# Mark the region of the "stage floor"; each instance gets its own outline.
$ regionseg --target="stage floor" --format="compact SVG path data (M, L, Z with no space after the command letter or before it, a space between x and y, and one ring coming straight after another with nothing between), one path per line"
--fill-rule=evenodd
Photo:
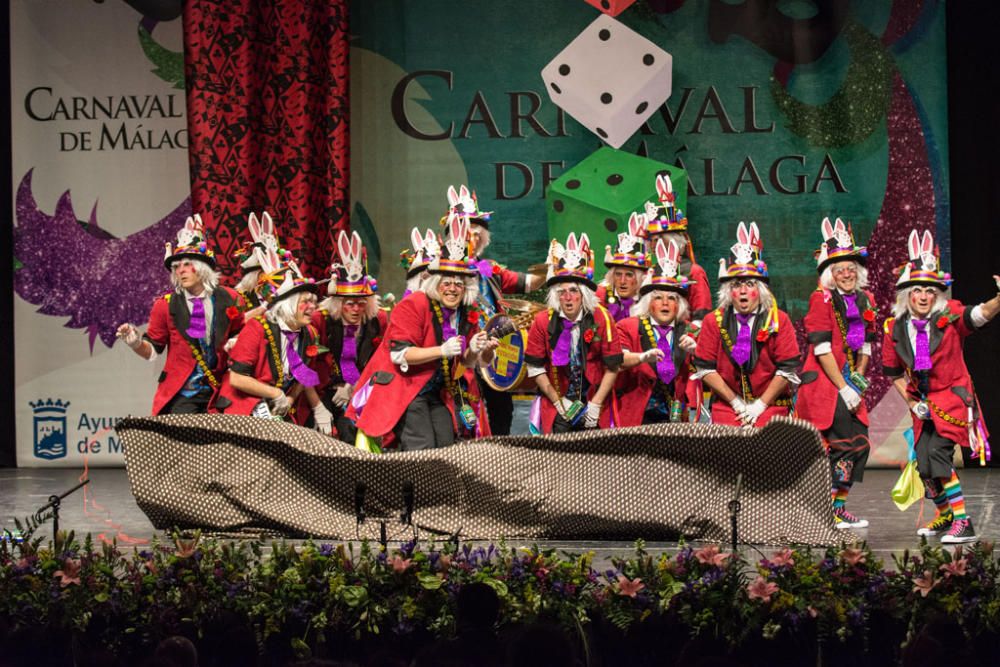
M79 538L90 532L97 539L106 540L117 539L121 546L147 545L158 532L135 503L125 470L120 468L89 469L91 482L62 501L60 513L60 528L75 530ZM890 554L919 546L920 540L915 534L921 518L921 502L901 513L890 500L889 491L898 476L895 470L875 469L866 471L866 480L852 491L848 507L852 512L869 520L871 527L855 532L891 567ZM0 515L4 528L13 530L15 516L22 520L47 503L50 495L63 493L81 481L84 471L80 469L5 469L0 469ZM1000 514L994 510L1000 496L1000 472L987 468L974 468L960 471L965 499L977 533L981 538L995 542L1000 536ZM542 548L557 548L572 552L594 551L598 562L627 553L633 548L630 542L559 541L549 542L528 540L524 544L536 543ZM657 542L648 544L650 552L676 549L676 543ZM933 506L925 500L923 506L924 522L933 514ZM51 535L51 523L47 523L41 532L47 537ZM507 540L512 547L523 543L518 540ZM766 554L770 550L756 545Z

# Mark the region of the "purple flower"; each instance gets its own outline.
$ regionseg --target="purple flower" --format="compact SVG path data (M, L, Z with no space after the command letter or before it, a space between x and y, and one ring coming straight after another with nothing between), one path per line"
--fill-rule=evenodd
M322 544L320 547L319 552L321 556L329 557L334 553L334 549L333 545L329 544Z

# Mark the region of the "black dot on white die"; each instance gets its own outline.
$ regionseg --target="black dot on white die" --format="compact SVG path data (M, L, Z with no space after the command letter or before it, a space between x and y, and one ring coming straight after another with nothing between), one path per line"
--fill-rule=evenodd
M582 183L578 179L570 179L566 184L567 189L578 189Z
M557 199L553 201L553 209L557 212L562 212L564 209L564 203L560 200Z
M648 53L643 56L642 61L644 65L649 66L653 65L655 61L655 57L651 54Z
M607 92L603 92L600 97L601 102L606 105L609 104L613 101L613 96Z
M608 137L608 134L601 128L596 128L596 131L598 135L605 139L609 138Z
M561 64L558 69L558 73L563 76L567 76L571 70L570 66L567 64Z
M558 94L561 94L561 90L559 86L555 83L551 83L550 86L553 91Z
M598 34L600 41L608 41L611 35L610 30L606 29L601 29Z
M648 102L644 101L638 105L635 111L636 114L640 114L644 112L648 107Z
M607 230L613 232L617 232L618 228L618 225L616 220L612 218L608 218L604 220L604 225Z
M608 176L606 180L607 184L612 186L616 186L622 183L624 179L622 175L616 173Z

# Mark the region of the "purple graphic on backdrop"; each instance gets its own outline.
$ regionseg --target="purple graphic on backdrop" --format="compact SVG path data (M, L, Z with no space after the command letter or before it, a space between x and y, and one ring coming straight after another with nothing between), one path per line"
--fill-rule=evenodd
M186 199L166 217L138 232L123 238L116 238L98 226L96 204L86 225L79 221L73 209L69 190L60 197L53 215L49 216L39 209L31 191L32 170L22 178L16 197L16 217L14 231L14 256L21 266L14 272L14 290L21 298L38 307L37 313L70 319L64 326L87 331L91 353L97 337L109 348L114 344L116 327L123 322L146 323L154 299L170 289L169 273L163 267L164 243L172 239L191 212L190 198Z

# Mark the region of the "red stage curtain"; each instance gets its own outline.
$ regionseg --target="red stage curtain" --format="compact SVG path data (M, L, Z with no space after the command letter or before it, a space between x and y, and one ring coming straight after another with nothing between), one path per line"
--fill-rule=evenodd
M184 31L193 210L201 213L215 246L221 270L231 276L236 265L231 254L249 237L245 226L248 213L267 211L274 217L281 244L293 252L307 277L326 278L336 229L347 227L349 217L348 52L348 0L185 0Z

